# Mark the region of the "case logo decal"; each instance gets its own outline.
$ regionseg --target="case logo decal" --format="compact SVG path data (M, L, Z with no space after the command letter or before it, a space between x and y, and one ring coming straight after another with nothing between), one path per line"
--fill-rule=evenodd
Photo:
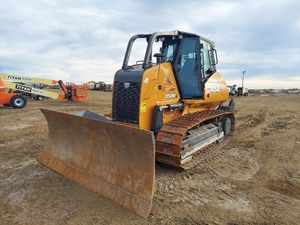
M124 84L124 88L127 89L129 88L130 84L131 83L127 82L125 83Z

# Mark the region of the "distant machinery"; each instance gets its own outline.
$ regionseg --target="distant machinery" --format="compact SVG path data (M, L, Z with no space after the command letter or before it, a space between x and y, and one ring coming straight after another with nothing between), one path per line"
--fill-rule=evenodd
M86 83L85 84L89 90L105 91L112 91L112 84L106 84L105 82L101 81L98 82L94 81L90 81Z
M16 75L0 74L0 104L7 106L11 106L14 108L23 108L26 106L27 102L25 95L29 96L37 100L42 100L46 97L54 99L62 99L75 100L79 101L88 99L87 92L87 88L82 85L76 85L73 83L68 83L64 84L64 82L60 80L59 81L41 78L29 77ZM46 90L44 86L51 85L55 85L58 84L65 94L62 94Z

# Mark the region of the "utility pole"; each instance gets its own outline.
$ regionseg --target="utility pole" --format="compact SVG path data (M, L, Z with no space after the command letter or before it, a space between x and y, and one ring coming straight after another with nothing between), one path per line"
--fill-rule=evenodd
M242 75L243 73L242 78L242 87L244 90L244 74L247 72L245 71L241 71Z

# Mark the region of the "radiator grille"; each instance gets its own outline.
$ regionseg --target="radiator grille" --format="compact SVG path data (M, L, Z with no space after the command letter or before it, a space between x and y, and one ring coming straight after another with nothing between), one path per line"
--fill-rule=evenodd
M129 123L138 124L139 124L139 113L140 97L141 85L140 83L130 82L129 88L125 88L126 85L122 82L115 81L114 85L113 98L112 116L115 120Z

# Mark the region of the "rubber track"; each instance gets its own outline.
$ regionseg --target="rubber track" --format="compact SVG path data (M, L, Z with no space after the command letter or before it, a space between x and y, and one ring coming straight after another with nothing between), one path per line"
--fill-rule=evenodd
M196 165L201 161L213 154L213 151L210 151L210 148L213 149L214 143L205 148L201 149L193 155L193 159L190 161L185 161L181 160L181 156L182 142L188 130L202 124L206 121L224 116L230 116L232 119L232 124L231 126L233 131L234 125L234 116L231 111L215 110L207 110L203 111L197 112L191 114L187 114L164 125L158 133L156 139L156 160L166 166L177 167L175 168L186 170ZM219 147L226 145L222 143ZM224 142L228 143L226 140Z

